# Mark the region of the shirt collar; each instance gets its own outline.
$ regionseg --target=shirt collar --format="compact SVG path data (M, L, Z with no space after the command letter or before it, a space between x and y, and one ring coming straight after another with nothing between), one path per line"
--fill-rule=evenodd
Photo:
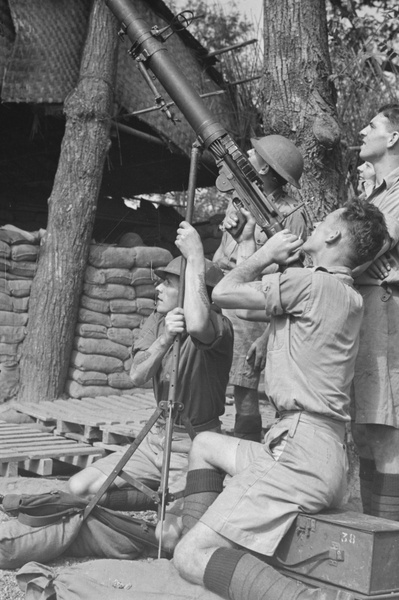
M383 179L381 183L373 189L371 193L373 194L377 191L379 191L383 187L387 189L390 189L399 178L399 167L392 171L385 177Z
M341 266L332 266L328 267L319 266L315 267L307 267L314 271L322 271L327 272L333 275L335 275L352 285L353 283L353 276L352 271L349 267Z

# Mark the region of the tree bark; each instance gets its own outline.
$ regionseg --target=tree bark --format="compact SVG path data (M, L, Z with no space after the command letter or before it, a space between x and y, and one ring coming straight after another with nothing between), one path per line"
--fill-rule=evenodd
M328 46L325 0L264 0L264 35L265 53L262 103L265 134L280 134L290 138L300 149L305 159L305 169L301 181L302 195L306 202L312 220L319 220L345 200L345 181L342 171L342 159L340 143L340 132L335 105L336 96L331 77L331 67Z
M102 0L93 0L86 41L83 51L79 79L76 87L65 101L66 128L62 144L59 163L49 204L48 225L41 249L37 273L31 291L28 331L23 347L21 360L19 400L23 402L37 402L54 399L62 394L66 379L74 335L78 306L92 233L104 162L110 143L109 135L112 110L117 48L116 23L111 13Z

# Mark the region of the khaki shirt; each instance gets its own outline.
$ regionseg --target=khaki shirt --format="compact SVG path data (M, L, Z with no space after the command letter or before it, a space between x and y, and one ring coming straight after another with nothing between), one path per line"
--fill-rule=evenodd
M266 314L271 317L265 376L265 391L278 412L302 410L342 421L349 421L349 394L357 351L359 334L363 311L362 297L354 288L350 269L338 267L327 270L320 268L288 269L284 272L264 276L262 280Z
M236 261L238 244L234 238L226 231L222 235L221 243L214 258L214 262L216 262L224 272L228 272L236 266ZM288 217L282 226L288 229L293 233L305 241L307 237L307 226L306 217L303 209L299 209ZM299 204L282 189L280 188L272 194L272 198L278 209L283 215L287 214L293 210ZM267 239L266 235L260 227L256 224L254 236L257 250L264 245ZM235 210L234 206L231 201L225 214L227 215Z
M386 254L391 266L391 270L386 278L382 280L370 277L365 273L356 278L356 285L381 285L385 284L392 285L399 285L399 248L398 244L399 240L399 167L393 171L376 187L369 191L367 200L379 208L384 215L391 240L390 250Z
M219 426L219 416L224 413L225 405L225 396L232 359L233 347L233 331L230 321L224 317L216 306L212 304L210 316L215 332L215 338L213 342L207 345L186 334L182 338L180 349L179 366L175 400L184 404L184 415L188 417L193 427L197 429L201 428L210 429ZM139 351L146 351L163 332L165 320L164 315L154 312L147 319L133 348L133 356ZM173 366L173 344L163 357L160 367L153 378L154 393L157 403L168 400L169 384ZM181 424L179 416L176 424Z

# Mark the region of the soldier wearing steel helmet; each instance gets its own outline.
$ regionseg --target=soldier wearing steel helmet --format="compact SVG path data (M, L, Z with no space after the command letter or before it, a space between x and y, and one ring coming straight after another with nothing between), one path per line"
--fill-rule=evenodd
M234 436L260 442L262 430L262 423L259 410L258 393L260 373L264 366L267 337L267 327L265 323L244 321L236 316L235 310L223 310L233 324L234 332L234 354L229 383L234 386L234 397L236 416ZM248 152L249 160L258 173L262 181L264 194L269 196L282 214L287 214L297 207L298 203L284 188L287 183L300 189L299 181L303 171L303 158L300 152L291 141L280 135L270 135L251 139L252 149ZM224 272L230 271L237 264L252 254L266 242L266 235L258 225L247 240L245 228L239 238L235 239L229 234L229 230L238 224L237 208L230 202L222 225L223 235L220 245L212 260L219 265ZM307 226L305 212L299 209L287 218L283 225L305 241L307 233ZM278 269L277 265L269 268L268 273Z

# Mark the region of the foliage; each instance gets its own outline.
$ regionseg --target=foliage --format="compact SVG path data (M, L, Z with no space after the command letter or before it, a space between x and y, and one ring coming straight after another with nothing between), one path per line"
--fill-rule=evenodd
M341 128L345 162L348 174L348 180L356 187L356 169L358 160L359 132L377 112L379 107L386 103L399 101L399 58L397 53L399 49L399 10L396 0L330 0L327 14L330 51L333 70L332 80L337 91L337 110Z
M250 137L259 133L259 118L260 78L253 79L261 74L262 57L259 43L254 43L216 55L217 59L216 68L221 74L231 101L231 106L234 113L234 129L231 133L237 143L245 148ZM235 0L229 4L227 11L216 1L192 0L188 4L181 0L169 0L168 5L174 14L187 9L193 11L195 18L189 28L190 33L210 52L217 52L230 46L247 42L263 36L261 31L256 32L254 24L241 15ZM229 199L215 188L197 189L195 205L194 221L208 220L209 216L224 212ZM173 204L185 206L185 194L175 192ZM238 85L234 82L245 82Z
M337 111L341 129L345 170L348 174L348 183L356 188L358 159L359 133L382 104L399 101L399 9L396 0L327 0L327 20L332 72L331 80L337 92ZM228 12L224 11L217 1L191 0L190 7L196 15L203 15L190 26L191 32L210 52L251 38L254 33L252 24L240 17L235 0L229 6ZM234 81L247 78L261 72L262 60L258 45L246 47L236 52L230 52L220 55L217 67L223 74L226 81ZM236 95L237 125L236 139L248 139L252 133L259 133L259 124L256 120L260 81L238 87ZM223 197L212 189L200 193L198 211L205 216L208 209L213 213L214 206L223 205ZM168 3L174 6L183 6L183 0L174 0Z

